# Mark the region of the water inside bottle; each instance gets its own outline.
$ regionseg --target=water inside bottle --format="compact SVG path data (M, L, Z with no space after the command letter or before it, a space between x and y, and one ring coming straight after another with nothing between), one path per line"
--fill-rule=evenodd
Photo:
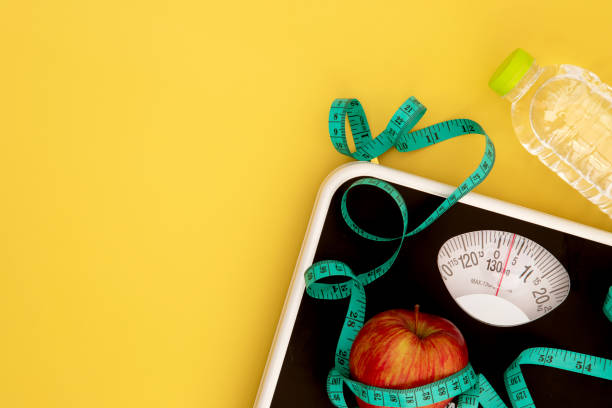
M555 67L547 67L535 73L533 81L537 81L528 94L519 96L523 103L516 101L513 105L513 119L519 138L525 147L565 180L605 212L612 217L612 89L603 83L593 74L581 68L568 65L562 65ZM528 121L526 117L527 109L529 114ZM555 69L554 73L548 68Z

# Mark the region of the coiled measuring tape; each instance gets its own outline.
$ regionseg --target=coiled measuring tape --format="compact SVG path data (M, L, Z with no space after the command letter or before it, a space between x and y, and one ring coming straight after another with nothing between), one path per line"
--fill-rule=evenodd
M604 313L609 320L612 321L612 285L609 289L604 305L603 309Z
M335 364L327 378L327 393L332 403L338 407L347 407L343 390L344 383L360 399L374 406L413 408L428 405L458 396L459 407L477 407L479 403L486 408L500 408L507 407L483 375L476 375L470 364L458 372L445 378L420 387L399 390L370 386L350 379L349 361L351 347L365 320L366 297L364 287L384 274L390 269L398 255L405 238L422 231L483 180L490 173L495 157L494 146L480 125L468 119L459 119L443 122L414 132L410 131L422 117L427 109L412 96L396 112L384 131L376 139L372 137L363 108L357 99L336 99L331 106L329 118L329 130L333 145L341 153L359 160L371 160L394 146L400 151L413 151L457 136L474 133L485 136L485 152L477 169L424 221L412 231L407 232L408 220L408 210L403 198L395 188L384 181L372 178L364 178L352 183L342 196L341 213L345 222L358 235L373 241L399 241L398 247L387 261L372 270L355 275L346 263L334 260L321 261L313 264L305 272L306 291L311 296L318 299L335 300L350 297L349 305L335 353ZM525 349L506 372L505 379L513 408L535 407L531 398L520 370L520 364L538 364L582 373L612 380L612 361L582 354L547 348ZM350 217L347 207L347 194L353 187L368 185L381 189L389 194L399 208L403 222L403 234L393 238L379 237L360 228ZM356 150L351 153L347 140L345 125L346 116L350 125ZM612 287L603 310L612 321ZM326 283L318 282L331 277L347 278L342 283ZM564 353L562 362L559 358L559 353ZM588 360L588 370L583 364Z

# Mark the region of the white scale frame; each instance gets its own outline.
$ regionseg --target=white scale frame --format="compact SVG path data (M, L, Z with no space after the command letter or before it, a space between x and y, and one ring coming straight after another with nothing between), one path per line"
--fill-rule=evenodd
M253 408L268 408L271 403L305 288L303 273L312 264L332 198L337 189L349 180L360 177L372 177L442 197L447 197L457 188L448 185L377 164L366 162L353 162L339 167L329 174L320 187L285 301ZM494 212L597 242L612 246L612 233L537 211L471 192L460 200L461 203Z

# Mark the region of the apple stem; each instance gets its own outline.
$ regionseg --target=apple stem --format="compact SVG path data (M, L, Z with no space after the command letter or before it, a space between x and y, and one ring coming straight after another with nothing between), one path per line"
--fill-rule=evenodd
M415 334L419 335L418 334L418 321L420 305L418 304L416 304L414 308L415 318Z

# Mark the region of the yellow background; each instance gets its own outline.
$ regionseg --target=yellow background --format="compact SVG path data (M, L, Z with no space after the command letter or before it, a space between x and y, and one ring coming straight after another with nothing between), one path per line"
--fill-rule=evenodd
M527 49L543 64L572 63L596 71L605 82L612 83L612 58L610 51L612 2L606 1L341 1L210 2L204 1L3 1L0 7L0 227L0 406L11 407L249 407L253 402L318 186L328 172L349 159L334 152L327 135L327 112L335 97L359 97L374 132L380 132L398 106L412 94L430 109L420 126L457 117L468 117L482 124L496 144L497 160L491 175L477 192L611 231L612 221L522 149L512 131L508 104L487 88L487 80L500 61L518 45ZM478 162L484 149L481 136L468 136L414 153L387 152L380 160L383 164L450 184L458 184Z

